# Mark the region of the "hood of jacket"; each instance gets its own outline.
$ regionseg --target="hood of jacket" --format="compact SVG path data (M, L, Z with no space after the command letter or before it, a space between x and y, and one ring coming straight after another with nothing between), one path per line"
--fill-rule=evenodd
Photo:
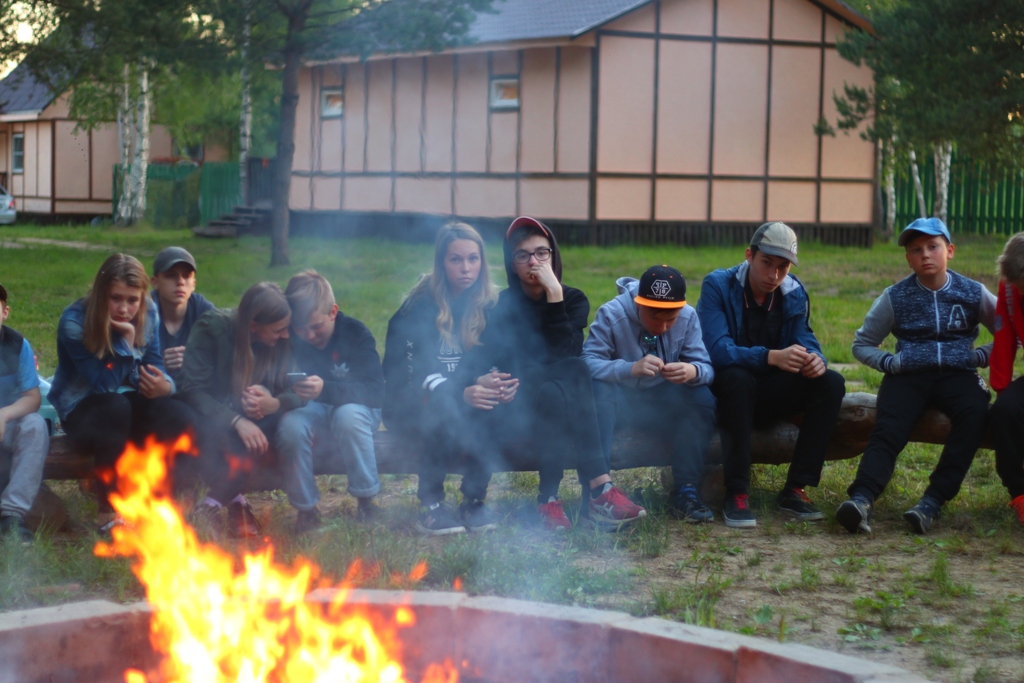
M506 233L503 245L504 261L509 288L514 292L522 294L519 278L516 272L512 254L517 245L511 243L510 236L519 227L531 225L539 229L550 242L552 251L551 260L552 269L557 279L562 282L562 263L559 246L553 232L543 223L536 219L526 216L515 219L511 224Z

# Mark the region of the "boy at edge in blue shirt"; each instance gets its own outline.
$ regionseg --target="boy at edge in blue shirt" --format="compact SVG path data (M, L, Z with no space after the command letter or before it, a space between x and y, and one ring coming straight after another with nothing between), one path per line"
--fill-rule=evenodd
M33 351L28 341L15 330L4 325L0 327L0 459L10 464L9 474L0 494L0 535L15 534L24 546L31 543L34 537L25 520L40 488L44 463L49 447L48 429L43 417L37 412L41 404L41 395ZM10 311L6 289L0 284L0 324L6 321Z

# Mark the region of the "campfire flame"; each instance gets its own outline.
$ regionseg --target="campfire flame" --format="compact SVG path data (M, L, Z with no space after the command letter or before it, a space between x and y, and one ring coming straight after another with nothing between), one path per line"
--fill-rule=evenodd
M406 607L397 607L393 625L367 614L358 613L345 603L350 585L344 581L327 606L303 600L319 579L319 567L300 558L290 569L274 564L272 547L242 557L242 570L235 569L235 559L216 546L201 544L173 502L166 474L173 453L192 452L190 438L183 436L173 444L162 444L150 438L141 450L130 444L116 465L118 492L111 495L111 503L127 524L112 530L112 544L97 543L96 555L134 557L133 571L145 587L152 608L151 641L156 651L165 655L155 676L164 683L398 683L407 681L399 658L401 651L395 629L415 624L415 613ZM423 683L455 683L459 676L450 662L427 668ZM149 683L148 674L131 669L125 672L125 683ZM420 580L427 571L425 563L413 569L408 580ZM355 564L349 571L349 578L360 574L363 569Z

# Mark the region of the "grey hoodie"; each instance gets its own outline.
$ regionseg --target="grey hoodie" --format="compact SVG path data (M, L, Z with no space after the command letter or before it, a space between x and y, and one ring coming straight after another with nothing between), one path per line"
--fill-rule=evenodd
M643 330L638 317L638 306L634 301L640 282L633 277L623 277L615 281L620 295L599 308L583 348L582 358L587 364L593 378L600 381L614 382L637 388L649 388L666 381L662 376L636 378L631 375L632 364L645 356L647 349L642 342ZM697 370L696 377L687 384L694 386L707 385L713 381L714 375L709 356L703 343L700 324L695 309L687 305L682 308L675 324L664 334L659 337L658 354L666 363L682 361L693 364Z

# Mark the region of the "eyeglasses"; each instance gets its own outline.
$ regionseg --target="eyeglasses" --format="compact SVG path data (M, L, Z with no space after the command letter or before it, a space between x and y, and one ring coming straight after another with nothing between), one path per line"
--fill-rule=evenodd
M658 355L658 343L659 339L657 335L652 335L648 333L644 332L641 337L641 342L646 348L646 355Z
M535 257L538 262L546 262L551 258L552 250L549 248L542 247L532 252L528 252L524 250L514 252L513 257L514 262L518 264L524 264L528 263L531 257Z

